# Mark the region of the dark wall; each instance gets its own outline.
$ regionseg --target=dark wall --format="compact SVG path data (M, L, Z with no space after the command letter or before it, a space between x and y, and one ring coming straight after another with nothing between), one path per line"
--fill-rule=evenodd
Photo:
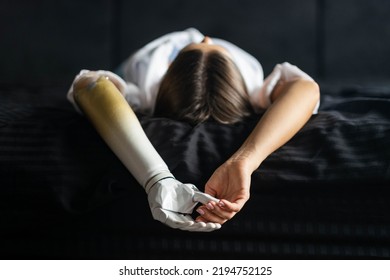
M276 62L288 61L296 64L313 76L325 80L347 80L356 82L373 81L390 81L390 2L386 0L343 0L339 1L323 0L285 0L265 1L243 0L201 0L193 1L171 0L128 1L122 0L59 0L55 1L43 0L3 0L0 4L0 26L1 44L0 85L68 85L80 68L95 69L113 69L133 51L151 40L168 32L180 30L193 26L208 35L226 39L240 46L258 58L263 65L265 73L269 73Z
M323 64L324 77L335 78L340 77L357 80L369 78L369 79L378 80L384 79L390 81L390 1L384 0L350 0L330 1L324 1L324 35Z

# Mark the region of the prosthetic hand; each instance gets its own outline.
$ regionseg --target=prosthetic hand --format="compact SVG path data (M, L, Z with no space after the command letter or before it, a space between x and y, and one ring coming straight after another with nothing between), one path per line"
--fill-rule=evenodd
M163 223L164 223L173 228L178 228L183 230L196 231L212 231L221 227L221 225L216 223L211 223L195 222L190 215L193 211L198 202L205 204L211 201L219 202L219 200L207 194L200 192L194 185L188 184L183 184L173 178L166 178L155 183L148 193L148 200L153 217Z
M145 134L135 114L119 91L116 86L106 77L91 73L87 75L78 77L73 86L73 97L76 103L93 124L103 139L136 179L144 188L147 194L153 217L163 223L171 227L192 231L210 231L221 228L220 224L212 223L199 223L194 221L190 215L198 202L206 203L212 200L219 201L214 198L198 191L194 186L182 183L174 179L166 164L154 148Z

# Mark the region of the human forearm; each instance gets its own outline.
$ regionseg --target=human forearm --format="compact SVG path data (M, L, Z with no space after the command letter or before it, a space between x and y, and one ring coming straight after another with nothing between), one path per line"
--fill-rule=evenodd
M273 95L274 101L260 120L252 132L240 148L228 161L239 163L252 172L273 152L290 140L304 125L310 118L319 98L319 90L318 86L315 82L304 80L295 80L297 81L287 82L275 91Z

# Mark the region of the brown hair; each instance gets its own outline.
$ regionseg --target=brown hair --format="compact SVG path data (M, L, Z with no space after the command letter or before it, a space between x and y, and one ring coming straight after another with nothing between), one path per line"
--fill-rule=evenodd
M189 122L192 124L203 122L210 118L221 123L234 123L242 120L246 117L253 113L244 81L239 70L231 59L226 55L217 51L202 51L197 49L181 51L169 68L161 82L156 102L154 116L161 116Z

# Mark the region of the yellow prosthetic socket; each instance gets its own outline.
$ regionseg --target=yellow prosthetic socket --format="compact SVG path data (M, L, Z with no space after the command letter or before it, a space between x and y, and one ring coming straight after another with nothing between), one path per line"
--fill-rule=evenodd
M164 161L156 151L145 134L135 114L123 96L113 83L104 77L85 77L76 84L74 96L75 100L80 108L90 120L98 132L112 150L116 155L148 193L151 186L157 181L167 177L173 177Z

